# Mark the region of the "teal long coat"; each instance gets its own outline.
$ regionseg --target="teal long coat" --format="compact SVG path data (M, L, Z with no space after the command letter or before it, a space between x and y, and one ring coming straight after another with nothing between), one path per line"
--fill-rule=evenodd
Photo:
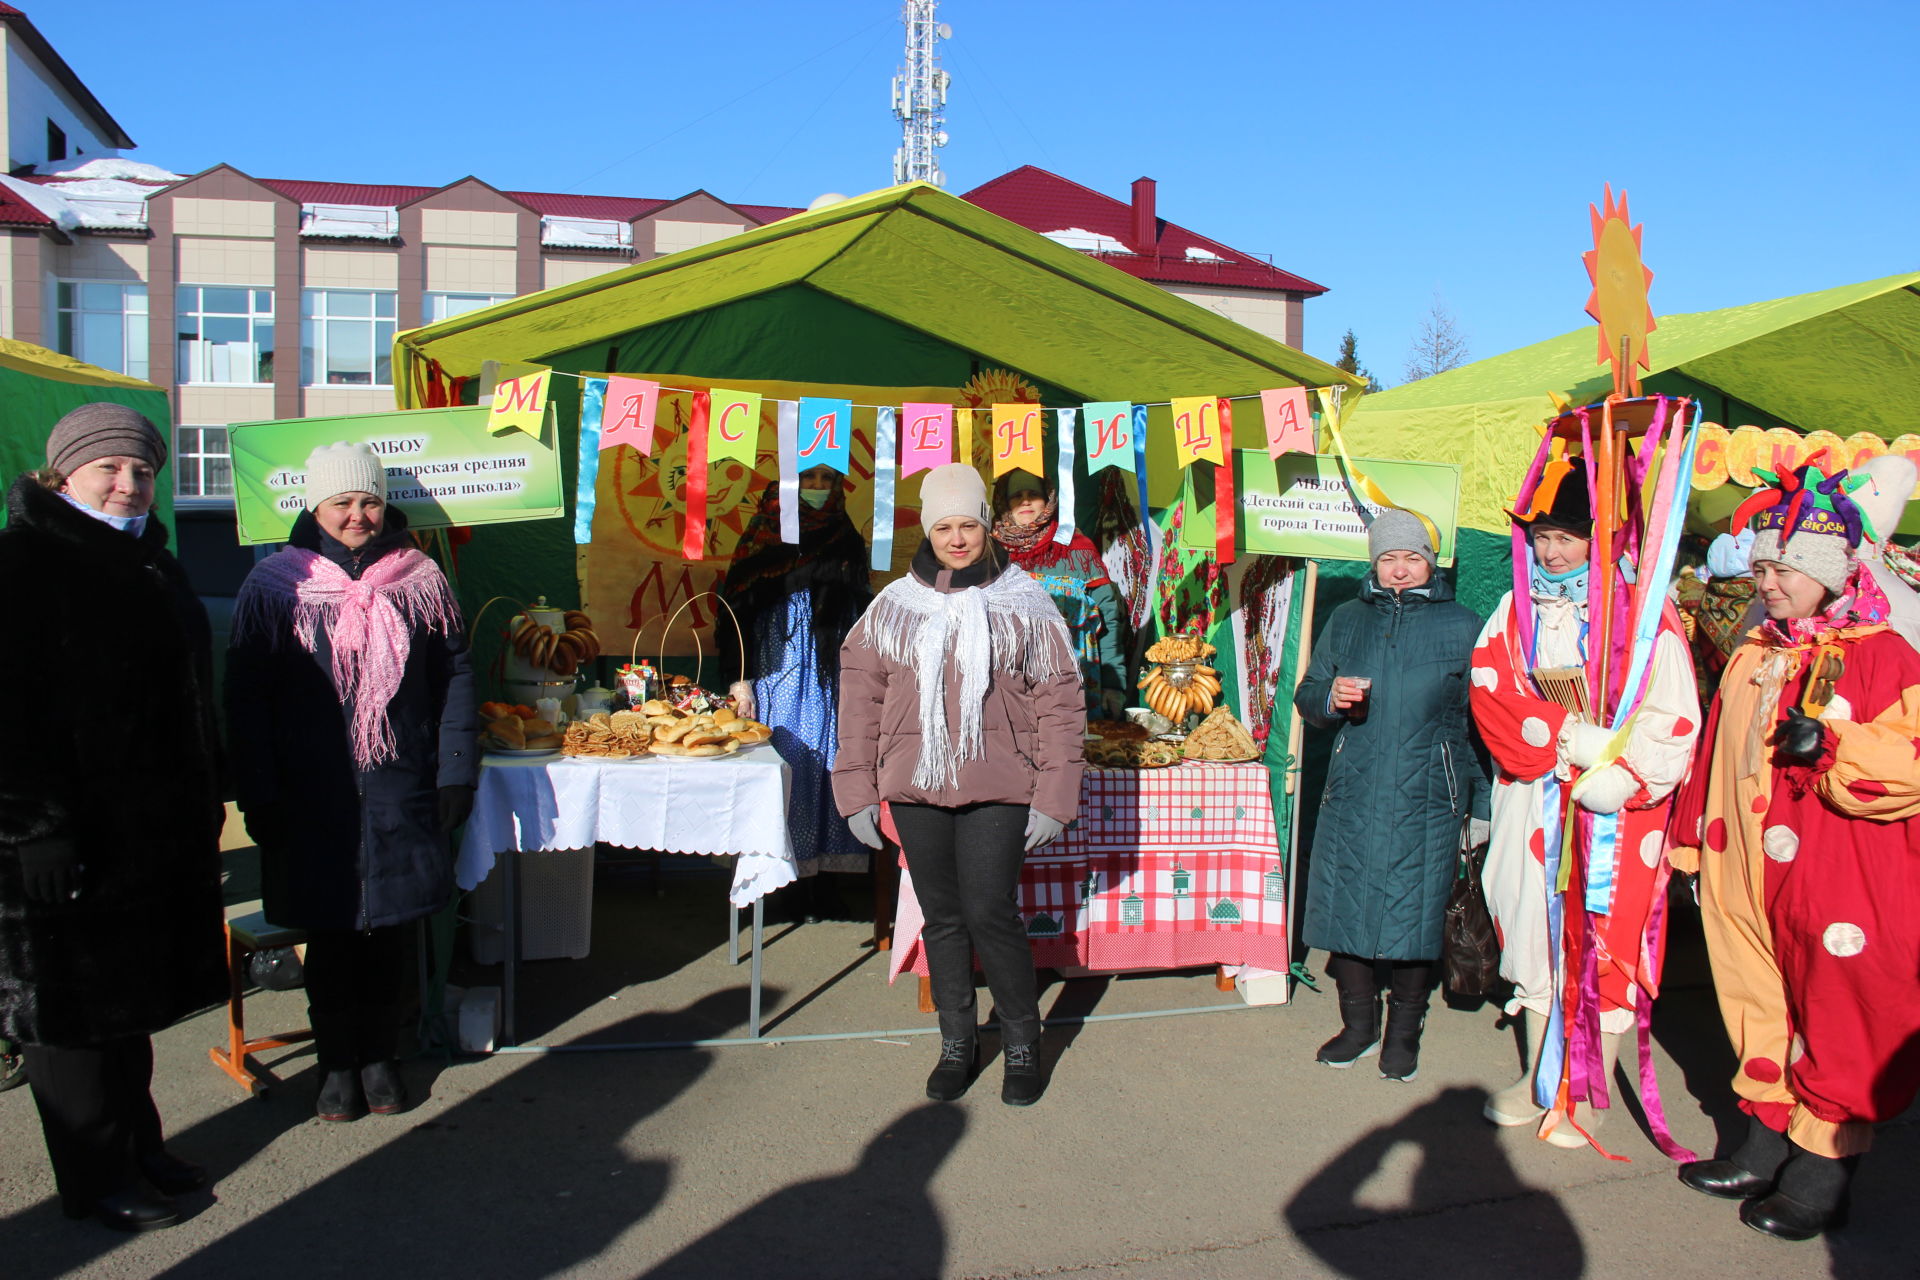
M1369 572L1357 599L1336 607L1315 644L1308 673L1296 691L1295 706L1311 724L1338 730L1328 768L1311 858L1302 934L1308 945L1365 958L1408 961L1437 960L1441 953L1442 926L1466 818L1488 814L1488 784L1472 735L1468 698L1470 657L1483 620L1453 599L1452 584L1437 575L1426 587L1397 592L1381 588ZM1332 681L1336 675L1372 677L1364 720L1328 710Z

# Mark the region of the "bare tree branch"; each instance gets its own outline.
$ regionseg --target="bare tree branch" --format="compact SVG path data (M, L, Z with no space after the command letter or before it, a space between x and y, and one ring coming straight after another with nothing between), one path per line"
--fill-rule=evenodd
M1440 294L1436 292L1429 312L1423 321L1404 367L1405 381L1412 382L1459 367L1469 361L1470 355L1467 340L1457 321Z

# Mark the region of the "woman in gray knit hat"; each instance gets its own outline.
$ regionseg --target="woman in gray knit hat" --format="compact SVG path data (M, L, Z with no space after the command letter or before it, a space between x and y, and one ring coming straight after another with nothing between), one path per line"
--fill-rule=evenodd
M1382 1077L1406 1082L1416 1076L1420 1037L1442 947L1442 923L1468 818L1482 841L1489 796L1471 731L1466 677L1480 618L1454 601L1452 586L1437 573L1433 536L1424 518L1390 507L1369 523L1370 569L1356 598L1336 608L1315 643L1309 671L1296 692L1296 707L1315 726L1336 731L1309 867L1302 938L1330 952L1327 970L1337 985L1343 1029L1316 1054L1320 1064L1342 1069L1377 1053ZM1383 1037L1380 1011L1383 981L1390 993Z
M131 1232L171 1226L181 1218L170 1197L204 1184L206 1172L168 1154L151 1090L153 1033L222 999L226 991L218 842L223 820L211 695L210 631L206 613L167 547L167 530L150 512L166 448L155 426L128 406L97 402L74 409L54 427L46 448L48 468L19 478L7 495L8 525L0 534L0 597L10 605L0 636L0 667L29 682L56 670L69 676L59 715L38 719L32 732L0 735L0 1036L21 1045L64 1212Z

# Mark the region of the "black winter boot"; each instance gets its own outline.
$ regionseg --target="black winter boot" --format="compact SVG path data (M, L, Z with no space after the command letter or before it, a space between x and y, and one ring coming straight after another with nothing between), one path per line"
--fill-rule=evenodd
M366 1113L366 1103L363 1095L359 1071L352 1068L325 1072L316 1103L316 1113L322 1121L339 1123L355 1121Z
M1849 1185L1859 1157L1830 1158L1816 1155L1789 1143L1791 1154L1781 1169L1773 1193L1744 1201L1739 1212L1742 1222L1758 1231L1789 1241L1806 1241L1846 1225L1849 1203Z
M1680 1166L1678 1177L1684 1185L1708 1195L1730 1199L1744 1199L1765 1195L1773 1189L1777 1175L1791 1152L1787 1137L1749 1116L1747 1135L1742 1144L1725 1158L1690 1162Z
M1041 1070L1038 1043L1020 1045L1003 1045L1004 1066L1002 1100L1006 1105L1022 1107L1031 1105L1038 1100L1044 1090L1044 1081Z
M929 1099L941 1102L954 1101L961 1097L970 1085L976 1067L977 1040L971 1037L956 1039L942 1039L939 1060L926 1082L926 1094Z
M359 1070L359 1079L368 1110L376 1114L395 1114L405 1109L407 1102L407 1093L396 1062L388 1059L364 1064Z
M1353 995L1342 989L1339 995L1340 1009L1343 1025L1340 1033L1322 1045L1317 1052L1315 1061L1339 1069L1349 1068L1358 1060L1380 1052L1381 1001L1378 993L1367 995Z
M1416 1002L1403 1000L1397 993L1388 1000L1386 1027L1380 1051L1379 1067L1382 1078L1409 1083L1417 1077L1419 1048L1427 1006L1425 999Z

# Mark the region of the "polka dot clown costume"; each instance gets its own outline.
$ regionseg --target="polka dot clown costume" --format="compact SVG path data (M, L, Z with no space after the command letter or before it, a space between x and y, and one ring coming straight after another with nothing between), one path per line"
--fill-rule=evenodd
M1731 659L1708 724L1709 744L1673 815L1675 866L1698 869L1703 923L1718 999L1739 1065L1732 1084L1750 1121L1748 1138L1729 1158L1686 1165L1681 1180L1708 1194L1744 1199L1742 1220L1767 1233L1801 1240L1841 1224L1854 1159L1870 1146L1873 1124L1899 1116L1920 1091L1920 655L1890 627L1888 598L1853 550L1874 534L1849 492L1865 477L1824 476L1812 465L1758 493L1736 513L1736 524L1759 512L1753 560L1762 599L1781 566L1824 587L1811 617L1780 616L1788 606L1775 607Z
M1632 554L1622 558L1606 589L1586 559L1594 530L1592 477L1580 456L1548 460L1514 511L1516 582L1478 638L1469 675L1472 713L1497 768L1483 884L1502 950L1501 973L1515 986L1508 1013L1524 1012L1530 1062L1525 1074L1486 1103L1485 1118L1506 1127L1537 1123L1539 1135L1557 1147L1586 1147L1608 1106L1622 1035L1641 1029L1640 1089L1656 1139L1675 1159L1690 1155L1668 1139L1653 1080L1645 1032L1664 954L1663 898L1670 875L1664 836L1672 795L1687 773L1702 720L1689 648L1677 614L1662 592L1640 591ZM1611 588L1611 653L1599 654L1601 591ZM1615 548L1635 546L1641 518L1636 502L1612 542ZM1578 710L1600 686L1605 663L1608 706Z

